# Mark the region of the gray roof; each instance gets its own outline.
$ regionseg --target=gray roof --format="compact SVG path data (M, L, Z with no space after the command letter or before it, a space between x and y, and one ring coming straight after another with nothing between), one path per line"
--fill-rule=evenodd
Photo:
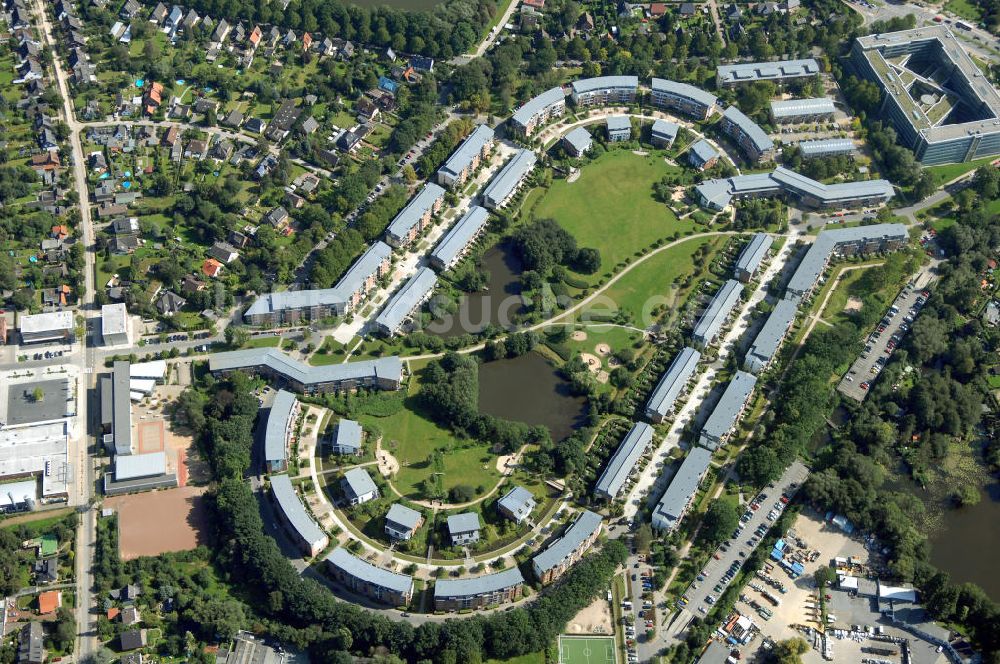
M254 368L264 366L292 380L308 385L331 383L347 380L376 377L399 382L402 376L402 363L397 356L322 366L312 366L294 360L275 348L260 349L255 348L237 350L209 355L209 367L212 372Z
M102 337L114 334L123 334L127 332L127 317L128 315L125 303L117 303L115 304L106 304L101 307L101 315Z
M631 130L631 122L629 116L619 115L615 116L608 116L606 119L606 125L609 132L616 131Z
M484 145L493 140L495 131L487 125L478 125L466 138L451 155L439 171L456 177L469 166L477 155L481 154Z
M845 204L872 198L880 198L887 200L895 196L892 184L886 180L865 180L831 184L827 185L780 166L770 173L755 173L735 176L730 178L706 180L695 187L700 196L721 208L729 204L733 196L775 194L782 192L808 196L820 201L827 205Z
M391 522L411 531L415 530L423 517L420 512L404 505L400 503L393 503L385 517L387 521Z
M804 141L798 144L801 154L803 158L809 158L834 154L852 153L857 149L852 139L821 139L819 140Z
M701 355L697 350L686 346L677 355L659 381L649 399L646 406L647 411L655 412L663 416L672 409L683 388L694 374Z
M729 120L740 128L741 132L752 142L756 150L760 152L764 152L774 149L774 144L769 135L739 109L734 106L730 106L723 112L723 117Z
M473 597L498 591L525 583L523 577L517 566L497 573L472 578L456 579L441 579L435 582L434 598Z
M672 141L675 139L679 130L679 125L675 123L660 119L656 119L653 123L651 129L652 135L655 137L666 138Z
M602 517L598 514L584 509L581 514L559 539L554 542L547 548L533 558L533 568L541 574L558 565L577 550L583 542L589 538L601 527Z
M796 99L772 101L770 105L772 117L777 118L785 118L814 115L823 114L833 114L835 111L835 106L833 100L826 98L810 98L806 99Z
M817 74L821 71L819 64L814 58L773 62L748 63L721 65L717 68L717 75L722 84L763 80L778 80Z
M764 233L756 233L744 248L740 254L735 265L735 271L738 273L742 271L749 273L754 273L759 267L761 263L766 256L772 244L772 238L768 235Z
M113 439L116 455L131 455L132 430L131 425L130 374L128 361L114 361L112 381L113 385Z
M286 458L286 434L296 401L295 395L285 390L278 390L270 409L264 435L265 460L269 462L275 461L284 462Z
M325 559L327 563L336 567L351 576L367 583L400 593L407 594L412 590L413 580L411 576L397 573L371 564L358 558L350 553L343 547L337 547Z
M704 164L713 159L719 157L719 153L715 149L708 141L701 139L692 145L690 149L693 154L697 157L699 165Z
M717 98L710 93L702 89L692 85L667 79L655 78L651 78L651 88L653 92L661 92L690 100L708 107L714 106L717 102Z
M578 154L582 154L591 148L592 142L591 134L583 127L576 127L565 135L563 139L572 146L573 150Z
M22 334L32 334L68 330L72 330L74 326L73 312L64 310L35 314L24 314L19 317L19 329Z
M706 344L711 344L722 328L727 319L739 302L744 286L738 281L730 279L717 292L694 328L692 336Z
M573 93L578 94L615 88L625 88L636 90L638 86L638 76L616 75L614 76L603 76L576 80L571 84Z
M377 487L366 470L364 468L356 467L345 472L344 477L344 482L354 497L362 496L373 492L377 492Z
M166 453L162 451L153 453L137 454L123 454L115 457L115 481L120 482L134 479L164 475L166 471Z
M647 450L653 438L654 430L650 425L643 422L636 422L624 438L595 485L595 491L609 496L613 498L618 495L636 464L641 457Z
M702 477L710 465L712 453L704 448L693 447L672 478L670 484L658 503L652 514L652 523L655 528L672 528L676 525L675 521L685 510L696 494Z
M465 512L467 513L454 514L447 517L447 523L449 534L453 536L457 534L476 531L480 530L481 527L479 514L474 512Z
M369 277L377 272L380 265L391 256L392 250L385 242L378 241L373 244L350 268L333 288L308 290L272 292L258 297L246 311L244 315L264 314L276 311L346 303L352 294L362 289L363 282Z
M565 95L561 87L557 86L544 92L529 100L515 111L512 116L513 121L523 126L527 125L533 117L549 107L565 100Z
M747 353L745 363L748 369L756 373L773 359L786 333L795 319L797 308L797 303L787 299L781 299L774 307L765 323L757 335Z
M469 243L488 222L488 211L480 206L472 206L460 220L451 228L434 249L431 256L441 261L445 266L449 266L462 252Z
M537 158L533 151L521 148L514 156L490 182L485 188L482 193L484 200L501 201L508 197L522 179L535 165Z
M498 501L498 505L510 512L517 515L526 516L534 508L535 504L534 498L530 491L520 486L515 486Z
M422 267L392 296L374 321L376 325L382 326L391 333L395 333L414 310L429 294L434 288L437 282L437 275L430 267Z
M850 227L821 232L800 263L787 285L787 290L795 294L807 292L814 286L825 268L831 254L838 244L857 242L881 238L909 238L906 226L902 224L876 224L878 225Z
M392 237L401 238L406 236L412 229L420 224L420 220L427 212L432 210L435 202L444 196L445 190L437 184L427 182L424 186L395 217L388 227L387 234Z
M343 448L357 450L361 448L363 427L357 422L347 419L342 419L338 422L334 438L334 445Z
M302 540L312 547L319 545L328 537L308 513L297 495L288 475L282 474L270 476L271 488L279 507L286 519Z
M717 439L726 436L735 425L738 417L748 397L752 392L756 384L756 378L751 374L741 371L737 371L727 386L721 397L703 426L702 433Z

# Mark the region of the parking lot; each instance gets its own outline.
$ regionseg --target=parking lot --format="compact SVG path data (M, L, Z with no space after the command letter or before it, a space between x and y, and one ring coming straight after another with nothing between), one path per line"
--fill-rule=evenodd
M738 528L731 539L721 545L701 573L684 594L687 604L683 610L695 615L704 615L730 583L750 552L759 544L762 534L768 530L783 510L787 502L797 491L808 475L808 469L797 461L787 469L780 479L767 488L748 505Z
M865 348L842 379L837 389L844 395L860 402L866 397L871 385L881 372L903 337L907 333L930 293L911 284L907 284L866 341Z

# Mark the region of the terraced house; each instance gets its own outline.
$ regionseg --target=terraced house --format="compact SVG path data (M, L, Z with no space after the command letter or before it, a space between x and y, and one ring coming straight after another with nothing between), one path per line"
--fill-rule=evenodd
M440 579L434 585L434 601L435 611L456 611L466 609L475 609L500 605L520 598L524 581L522 574L516 566L497 573L472 578L456 579Z
M602 519L600 515L585 509L564 534L532 559L532 569L537 579L544 584L552 583L577 562L596 540L602 530Z
M479 125L470 134L456 149L437 173L437 180L440 185L451 188L461 187L484 160L488 159L495 145L495 134L493 129L486 125Z
M514 131L526 137L530 137L538 127L542 126L552 119L562 116L565 112L565 94L561 87L556 86L536 96L517 109L513 114L510 120L511 127Z
M402 248L408 246L430 223L432 218L440 209L444 201L445 192L443 188L433 183L427 183L396 216L389 225L386 234L386 243L395 248Z

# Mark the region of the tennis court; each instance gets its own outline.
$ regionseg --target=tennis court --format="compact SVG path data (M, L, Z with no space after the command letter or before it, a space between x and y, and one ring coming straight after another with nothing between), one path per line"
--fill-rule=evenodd
M615 652L615 645L614 638L610 636L577 636L561 635L558 640L559 644L559 664L616 664L617 660Z

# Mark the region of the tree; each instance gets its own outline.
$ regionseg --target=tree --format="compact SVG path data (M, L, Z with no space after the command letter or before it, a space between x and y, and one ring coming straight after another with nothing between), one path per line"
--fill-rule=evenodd
M32 400L37 403L42 402L44 398L44 391L39 387L35 387L32 391Z
M250 341L250 333L245 327L237 325L229 325L226 329L224 335L227 345L233 348L241 348Z
M953 500L958 507L968 507L973 506L979 503L981 499L980 493L978 489L971 485L965 484L957 488L953 495Z
M774 647L768 656L768 662L775 664L801 664L802 660L801 655L809 651L809 644L803 639L797 637L776 643Z
M202 603L196 604L192 609L192 616L195 622L199 624L205 637L213 639L219 637L226 639L232 638L246 624L246 618L242 604L234 600L210 599Z
M636 533L634 541L635 547L640 551L644 553L649 552L653 537L651 525L647 523L643 523L639 528Z
M72 651L76 635L76 622L72 611L66 607L60 607L57 612L57 619L55 628L52 633L52 637L53 643L58 650L67 651Z
M835 571L831 567L824 565L817 569L814 575L814 582L818 588L823 588L831 585L838 579Z
M705 543L713 547L724 541L737 526L739 522L739 512L737 506L731 502L719 500L712 503L704 516L699 533L699 538Z

